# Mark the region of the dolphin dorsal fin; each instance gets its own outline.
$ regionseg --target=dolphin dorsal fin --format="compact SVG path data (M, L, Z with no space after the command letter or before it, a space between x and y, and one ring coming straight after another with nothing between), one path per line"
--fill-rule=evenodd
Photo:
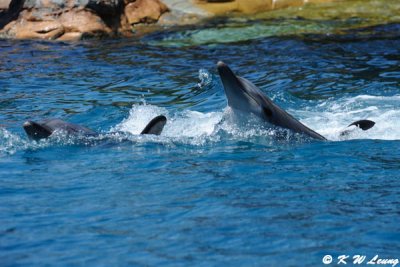
M354 122L347 126L349 127L354 125L355 126L365 131L371 128L375 125L375 122L370 120L359 120Z
M146 126L141 133L142 134L149 134L160 135L167 121L166 117L163 115L159 115L151 120Z
M364 130L362 131L365 131L371 128L375 125L375 122L370 120L358 120L348 125L346 129L345 129L340 132L340 136L343 137L348 135L354 131L354 129L358 129L357 128ZM356 128L350 129L352 128L348 128L352 126L358 127Z

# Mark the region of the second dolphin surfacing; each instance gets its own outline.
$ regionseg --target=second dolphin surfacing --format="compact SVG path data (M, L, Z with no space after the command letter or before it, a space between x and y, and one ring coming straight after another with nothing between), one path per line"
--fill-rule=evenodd
M32 121L28 121L23 124L24 129L29 138L36 141L50 137L54 132L60 131L64 132L69 135L78 136L90 137L94 137L100 134L90 129L80 125L74 124L58 119L48 119L37 122ZM140 134L145 134L160 135L167 121L166 116L160 115L151 120L142 131Z
M233 71L224 63L220 61L217 65L217 68L222 81L225 92L228 102L228 106L234 109L254 114L263 120L273 125L293 131L318 140L327 140L326 138L303 124L277 105L270 99L258 88L252 83L246 79L235 75ZM364 130L366 130L374 126L375 122L368 120L362 120L351 123L349 126L355 126ZM348 131L344 130L341 134L348 134Z

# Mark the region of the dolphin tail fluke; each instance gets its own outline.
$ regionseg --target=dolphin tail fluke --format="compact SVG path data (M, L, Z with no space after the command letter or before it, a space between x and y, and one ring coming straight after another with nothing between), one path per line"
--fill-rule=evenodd
M348 129L349 127L354 126L365 131L371 128L375 125L375 122L370 120L358 120L348 125L347 128L340 133L340 136L346 136L350 134L354 129Z
M30 139L37 140L43 139L49 137L52 133L51 129L49 129L46 127L38 123L31 121L26 121L23 125L23 127L26 133Z
M143 130L141 133L142 134L147 134L160 135L167 121L166 117L162 115L159 115L151 120Z

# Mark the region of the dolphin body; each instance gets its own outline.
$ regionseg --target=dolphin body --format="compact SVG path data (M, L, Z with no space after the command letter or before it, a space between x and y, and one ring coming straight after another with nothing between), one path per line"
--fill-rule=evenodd
M38 140L50 137L53 133L57 131L61 131L65 132L69 135L90 137L94 137L100 134L90 129L80 125L74 124L58 119L48 119L37 122L32 121L28 121L23 124L23 128L30 139L38 141ZM160 135L165 125L167 120L165 116L161 115L152 119L143 130L140 134L149 134Z
M221 61L217 63L217 68L223 84L224 89L228 102L228 106L234 109L254 114L270 124L291 130L296 133L304 134L305 135L318 140L327 140L326 138L303 124L277 105L263 93L263 92L247 79L237 76L234 73L224 62ZM375 122L368 120L360 120L350 124L348 127L353 126L366 130L374 126ZM352 129L347 129L340 133L341 138L351 133Z

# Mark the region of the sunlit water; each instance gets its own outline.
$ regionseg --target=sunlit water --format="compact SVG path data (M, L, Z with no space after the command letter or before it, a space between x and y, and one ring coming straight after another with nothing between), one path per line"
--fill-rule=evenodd
M137 266L308 266L322 265L323 255L358 254L391 258L399 257L400 127L400 24L389 24L335 35L309 34L271 35L216 43L181 40L179 36L190 36L192 30L152 34L140 40L116 40L86 41L75 44L1 40L0 87L0 266ZM226 104L223 88L215 69L217 60L224 60L239 74L252 81L277 103L302 122L331 140L326 142L314 141L299 136L285 140L274 138L274 130L254 119L238 121ZM100 137L81 139L57 134L48 140L37 142L27 140L21 126L25 120L36 120L55 117L87 126L101 133ZM166 115L168 122L161 136L138 136L148 120L160 114ZM377 125L369 131L355 131L343 141L338 134L349 124L358 119L372 119Z

